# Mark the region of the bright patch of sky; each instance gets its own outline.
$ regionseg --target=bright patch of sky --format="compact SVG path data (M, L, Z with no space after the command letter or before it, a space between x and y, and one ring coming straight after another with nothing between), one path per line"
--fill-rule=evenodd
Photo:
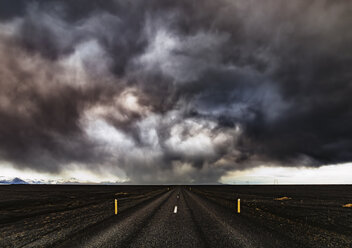
M289 167L273 167L263 166L246 170L234 171L228 173L220 178L220 183L229 184L273 184L276 182L279 184L352 184L352 163L346 163L344 164L328 165L317 168L307 168L303 167L299 168ZM115 183L119 183L128 182L128 178L124 176L120 177L106 171L100 173L78 166L72 166L58 174L41 173L31 170L20 170L8 164L1 164L0 167L1 173L0 180L8 180L17 177L30 182L39 181L45 183L64 183L69 182L92 183L102 183L106 182Z
M278 184L352 184L352 163L343 163L345 164L328 165L317 168L293 167L271 167L263 166L245 170L228 172L227 174L221 177L220 182L228 184L274 184L274 182L278 182Z
M112 183L122 183L128 180L124 177L119 177L108 171L98 172L89 170L85 168L76 165L66 168L58 174L53 174L37 172L32 170L28 170L18 169L8 164L0 164L0 172L1 170L0 180L10 180L17 177L29 183L34 182L47 183L51 184L70 183L103 183L107 182Z

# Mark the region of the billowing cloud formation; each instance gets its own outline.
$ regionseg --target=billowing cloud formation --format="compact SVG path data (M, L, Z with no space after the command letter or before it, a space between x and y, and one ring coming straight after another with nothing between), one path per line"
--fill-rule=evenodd
M352 46L351 19L352 3L344 1L290 1L270 0L170 1L166 0L138 1L109 0L105 1L16 1L4 0L0 5L0 159L20 168L29 168L43 172L58 173L68 166L78 165L97 172L105 170L122 173L133 183L168 182L216 182L229 171L266 164L276 164L282 166L318 166L329 163L347 162L352 160L352 100Z

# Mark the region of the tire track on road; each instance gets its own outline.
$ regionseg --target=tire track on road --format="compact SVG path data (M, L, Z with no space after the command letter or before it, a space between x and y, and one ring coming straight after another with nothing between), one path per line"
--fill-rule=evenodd
M245 236L235 229L228 223L229 219L222 219L216 212L213 208L209 208L205 202L197 196L188 192L186 193L188 197L191 208L198 210L193 212L196 221L200 227L208 244L212 247L225 247L242 248L246 248L261 247L256 245L252 240Z
M249 219L241 214L235 213L235 206L233 212L229 209L223 207L218 204L198 195L193 192L186 192L187 196L191 203L193 208L201 211L202 212L195 211L195 216L196 220L203 229L206 238L210 235L216 238L208 240L212 247L216 246L229 247L295 247L302 247L302 244L286 236L284 233L279 235L276 233L266 229L265 226L258 225L254 218L254 220ZM204 218L205 215L208 218Z
M58 247L119 247L125 247L125 244L142 228L146 225L148 221L157 211L170 197L174 193L172 190L171 192L167 192L151 202L142 207L137 209L133 212L125 213L112 217L116 223L111 224L104 228L100 228L98 226L96 231L93 229L87 230L78 237L72 240L62 243ZM93 236L89 235L93 233Z
M182 193L185 200L186 205L190 212L191 218L196 227L197 232L199 236L200 236L204 243L204 248L211 248L211 247L207 240L207 237L204 231L203 231L201 223L199 223L196 219L194 211L189 205L186 198L186 194L183 189L183 191Z
M144 247L164 248L181 247L185 248L190 247L206 247L202 238L199 234L191 216L190 210L188 208L183 195L182 188L179 187L175 189L177 194L170 197L167 203L163 205L146 226L141 230L127 247L137 248ZM175 214L175 208L177 205L177 211Z

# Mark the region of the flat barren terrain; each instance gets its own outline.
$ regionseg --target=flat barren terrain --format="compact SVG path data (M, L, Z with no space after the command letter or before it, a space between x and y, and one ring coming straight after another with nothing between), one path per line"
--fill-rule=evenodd
M0 189L0 247L343 247L350 248L352 243L352 208L347 204L352 203L352 186L319 185L309 186L141 186L79 186L57 185L2 185ZM114 199L118 199L118 214L115 215ZM240 199L240 213L238 213L238 199Z

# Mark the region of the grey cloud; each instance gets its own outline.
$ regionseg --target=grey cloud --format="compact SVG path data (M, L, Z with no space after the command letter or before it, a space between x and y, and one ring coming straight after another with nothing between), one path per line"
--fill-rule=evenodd
M29 168L40 171L58 173L69 164L79 164L91 170L121 168L134 183L167 182L215 182L228 171L257 166L264 163L288 166L318 166L328 163L351 162L352 134L350 128L352 121L350 97L351 93L352 35L349 31L352 21L350 14L352 4L345 1L292 1L288 3L280 0L222 1L102 1L12 1L4 0L0 6L0 159L21 168Z

